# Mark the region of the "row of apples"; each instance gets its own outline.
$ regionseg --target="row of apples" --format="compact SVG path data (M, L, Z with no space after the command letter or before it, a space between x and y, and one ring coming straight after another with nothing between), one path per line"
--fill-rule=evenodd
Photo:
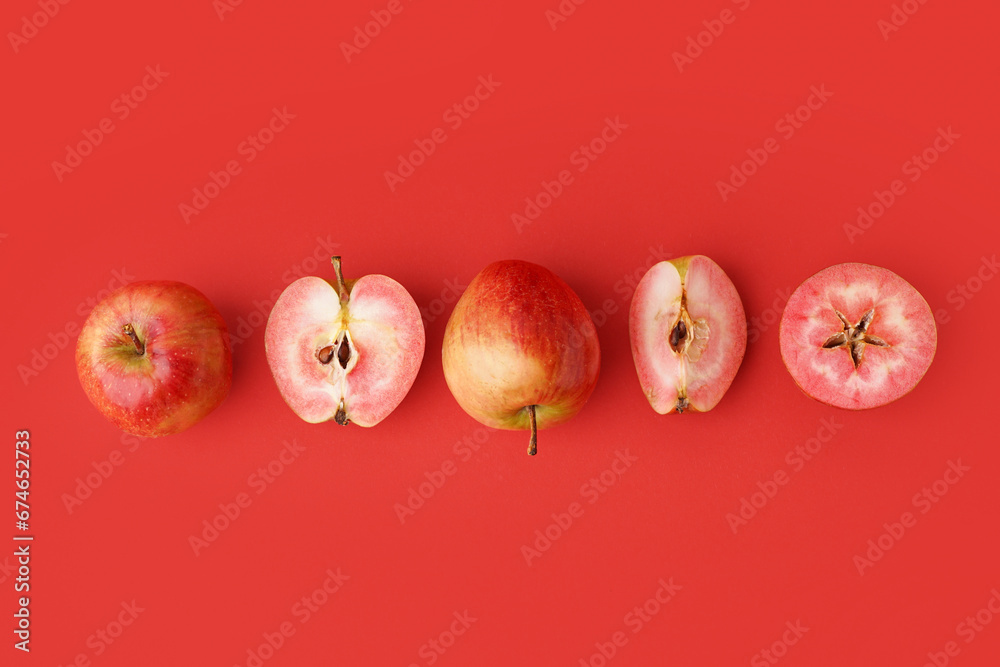
M455 306L445 329L442 358L447 386L468 415L492 428L530 430L528 454L536 454L538 430L567 421L581 410L596 387L600 366L600 349L595 326L579 297L563 280L542 266L517 259L491 263L473 279ZM421 365L425 344L424 328L416 302L399 282L380 274L345 281L339 255L332 258L336 281L308 275L289 284L272 308L265 332L266 356L276 384L287 405L304 421L373 426L387 417L409 392ZM225 321L209 300L195 288L175 281L143 281L124 285L93 308L78 338L76 360L80 381L91 402L110 420L129 433L150 438L179 432L201 420L224 400L231 386L232 354ZM793 379L809 397L845 409L873 408L894 401L914 388L928 370L936 349L936 326L928 303L908 282L887 269L858 263L832 265L809 278L792 293L782 314L779 337L782 358ZM635 289L629 314L630 343L641 389L656 413L708 412L719 403L738 373L747 345L747 322L739 293L721 267L708 257L696 255L660 262L649 269Z

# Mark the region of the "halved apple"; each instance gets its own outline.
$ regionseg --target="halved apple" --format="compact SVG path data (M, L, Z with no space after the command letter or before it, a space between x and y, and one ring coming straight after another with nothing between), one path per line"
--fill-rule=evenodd
M844 263L824 269L801 284L787 301L780 325L780 351L787 369L804 393L826 404L848 409L864 409L880 406L896 400L913 389L928 370L936 351L937 335L934 317L928 304L914 287L890 270L862 263Z
M425 337L419 309L411 296L398 282L384 275L368 275L354 281L344 281L339 257L332 257L338 286L314 276L300 278L286 288L271 311L265 333L265 345L268 362L282 397L297 415L307 422L318 423L332 419L342 426L352 422L368 428L385 419L401 402L414 382L423 358Z
M747 329L744 309L736 288L720 266L706 256L696 255L661 262L651 267L638 284L632 299L629 323L632 353L641 387L654 410L660 414L689 411L704 412L716 406L730 386L740 366L746 349Z

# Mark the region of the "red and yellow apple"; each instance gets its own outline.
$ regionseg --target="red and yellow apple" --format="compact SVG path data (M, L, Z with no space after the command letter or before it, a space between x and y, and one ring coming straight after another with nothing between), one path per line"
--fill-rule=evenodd
M446 327L443 345L443 364L446 383L460 406L478 421L493 428L531 431L528 454L536 454L537 430L562 423L578 413L595 388L600 368L600 351L596 330L581 300L566 283L546 268L525 261L507 260L491 264L474 278L457 303Z
M332 257L336 276L336 286L321 278L313 276L300 278L286 288L271 310L265 333L266 356L275 381L284 400L299 417L312 424L332 420L341 425L352 422L365 427L373 426L387 417L401 402L414 382L423 359L425 336L419 308L405 288L393 279L383 275L367 275L352 281L344 281L340 257Z
M168 281L133 282L115 291L94 308L83 326L76 348L77 371L85 393L98 410L125 432L144 437L156 437L183 431L205 417L223 401L230 389L232 368L230 343L225 323L218 311L201 292L183 283Z
M638 284L631 303L629 325L632 352L641 388L654 410L659 414L709 411L717 405L732 383L742 362L747 342L747 327L744 309L736 288L720 266L706 256L696 255L661 262L651 267Z

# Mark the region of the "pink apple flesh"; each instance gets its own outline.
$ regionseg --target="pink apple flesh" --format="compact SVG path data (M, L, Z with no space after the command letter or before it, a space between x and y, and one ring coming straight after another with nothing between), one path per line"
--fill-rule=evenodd
M265 334L266 354L276 383L285 401L299 417L311 424L333 419L341 424L352 422L365 427L373 426L387 417L401 402L414 382L423 358L425 339L419 308L409 294L397 281L382 275L368 275L357 280L345 293L349 298L342 300L337 288L319 277L304 277L289 285L272 308Z
M633 296L629 323L632 352L641 388L655 411L660 414L690 411L703 412L714 408L731 385L745 354L747 333L745 314L737 289L721 268L709 258L698 255L661 262L653 266L640 281Z
M202 419L219 405L229 392L231 380L231 350L224 320L208 299L197 290L185 284L171 281L143 281L129 284L113 293L94 308L84 325L77 343L76 360L80 381L89 399L104 415L126 432L145 437L156 437L180 432Z
M783 361L798 386L808 395L824 403L847 409L863 409L875 407L894 401L913 389L929 368L936 350L937 334L933 314L923 297L906 281L887 269L861 263L847 263L830 267L812 276L795 290L785 307L780 326L780 345Z

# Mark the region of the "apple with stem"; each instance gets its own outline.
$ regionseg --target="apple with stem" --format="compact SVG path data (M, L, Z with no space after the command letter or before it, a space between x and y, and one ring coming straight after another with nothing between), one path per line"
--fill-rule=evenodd
M275 381L284 400L299 417L312 424L332 420L341 426L352 422L364 427L373 426L387 417L405 397L417 376L424 354L425 336L419 308L405 288L393 279L383 275L369 275L350 281L344 279L339 255L332 258L336 281L335 285L319 277L309 276L294 281L283 291L270 313L265 333L266 356Z
M742 362L747 344L747 329L744 309L735 286L718 264L705 256L695 255L661 262L650 268L637 285L630 308L629 325L632 352L641 388L654 410L659 414L709 411L717 405L732 383Z
M896 400L911 391L920 381L931 365L937 346L937 330L931 309L920 293L901 277L887 269L862 263L844 263L827 268L806 280L791 295L784 309L779 330L780 350L785 366L803 392L814 399L833 406L855 410L877 407Z
M528 454L535 455L537 448L537 430L562 423L578 413L597 385L600 363L600 352L596 329L583 303L568 285L545 267L518 260L508 260L490 264L474 278L457 303L447 323L443 345L443 365L446 382L460 406L482 424L499 429L530 430Z
M230 343L225 323L218 311L201 292L183 283L170 281L145 281L131 283L117 290L94 307L82 329L76 346L76 365L81 384L88 398L100 412L124 431L141 437L156 437L181 432L202 419L218 406L228 394L231 384L232 364Z

